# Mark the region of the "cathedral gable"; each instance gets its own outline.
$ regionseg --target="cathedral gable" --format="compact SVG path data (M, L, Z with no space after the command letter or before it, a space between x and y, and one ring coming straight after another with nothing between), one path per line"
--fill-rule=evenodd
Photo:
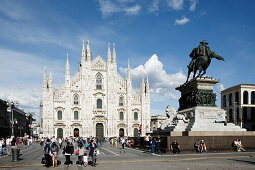
M92 66L92 70L95 71L106 71L106 64L104 60L103 60L101 56L97 56L93 61Z

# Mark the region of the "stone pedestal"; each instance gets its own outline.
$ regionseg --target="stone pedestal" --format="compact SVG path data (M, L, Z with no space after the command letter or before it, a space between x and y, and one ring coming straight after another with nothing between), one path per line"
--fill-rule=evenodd
M216 95L213 91L213 86L220 81L210 78L202 78L193 80L192 80L176 88L177 91L178 89L181 93L181 97L179 100L180 105L177 115L184 120L178 120L176 125L173 131L247 131L244 129L231 123L225 123L226 110L221 109L216 107L215 100L216 102Z

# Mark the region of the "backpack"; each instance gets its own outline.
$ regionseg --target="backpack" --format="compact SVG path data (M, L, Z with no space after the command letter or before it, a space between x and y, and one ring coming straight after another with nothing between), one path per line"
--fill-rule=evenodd
M48 154L49 153L51 148L50 149L50 144L47 143L44 148L44 152Z

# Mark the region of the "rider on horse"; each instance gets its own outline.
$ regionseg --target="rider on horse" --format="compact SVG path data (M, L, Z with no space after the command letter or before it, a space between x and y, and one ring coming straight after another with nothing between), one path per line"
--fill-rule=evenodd
M198 47L193 49L189 56L193 59L192 60L188 66L188 70L189 69L194 71L194 67L197 59L199 56L209 56L211 53L211 51L209 47L207 46L208 44L206 40L202 40L204 41L201 41L199 46Z

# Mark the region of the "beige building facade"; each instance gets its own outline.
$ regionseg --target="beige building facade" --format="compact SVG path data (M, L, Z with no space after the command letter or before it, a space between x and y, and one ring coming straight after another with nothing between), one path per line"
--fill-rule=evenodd
M253 84L240 84L226 89L221 92L221 105L222 109L226 110L227 114L226 118L228 122L232 122L235 124L240 125L248 130L250 130L254 131L255 129L255 85Z

